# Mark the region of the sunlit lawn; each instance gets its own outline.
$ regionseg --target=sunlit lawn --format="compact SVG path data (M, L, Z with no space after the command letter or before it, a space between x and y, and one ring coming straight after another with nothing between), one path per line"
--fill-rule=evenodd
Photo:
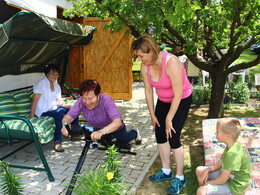
M132 70L135 71L140 70L141 62L142 61L135 60L137 61L133 62Z
M182 133L182 138L184 146L185 152L185 175L188 180L188 186L183 190L181 194L189 195L196 194L196 190L198 187L197 178L196 180L195 171L196 167L204 164L204 154L202 132L202 120L207 118L208 108L203 108L205 109L198 108L198 110L193 109L190 113ZM155 194L165 193L170 186L170 182L162 182L150 184L152 183L148 181L148 176L155 173L159 171L161 167L160 159L158 157L155 162L150 169L146 177L144 184L138 194L143 194L151 192ZM255 109L244 106L240 107L236 106L225 106L225 117L251 117L260 117L260 110ZM249 49L242 53L240 57L235 62L236 64L253 60L257 55ZM254 73L260 73L260 63L256 66L250 68L250 78L254 79ZM139 64L136 62L135 66L138 67ZM197 111L200 110L200 112Z

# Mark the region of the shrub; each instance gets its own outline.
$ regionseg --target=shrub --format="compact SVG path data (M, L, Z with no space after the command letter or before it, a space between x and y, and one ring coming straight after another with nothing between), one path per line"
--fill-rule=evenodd
M204 98L204 93L203 88L194 88L193 90L192 99L192 103L196 105L197 106L198 106L204 103L204 99L203 96Z
M240 77L236 83L232 81L229 81L229 88L227 90L227 94L230 98L231 103L246 103L248 100L250 96L250 91L247 84L248 83L242 82L242 78Z
M129 186L123 183L124 178L123 177L120 173L121 168L120 165L119 156L115 146L113 144L108 150L106 156L106 160L100 163L95 170L90 169L87 169L87 173L85 174L78 174L77 177L78 182L77 186L72 191L79 195L105 195L110 194L117 195L126 194L126 190L127 190Z
M208 84L210 85L204 87L200 86L193 88L192 101L192 103L196 105L196 106L200 106L202 104L209 103L211 91L211 84Z
M260 100L260 91L252 91L254 92L250 92L250 98Z

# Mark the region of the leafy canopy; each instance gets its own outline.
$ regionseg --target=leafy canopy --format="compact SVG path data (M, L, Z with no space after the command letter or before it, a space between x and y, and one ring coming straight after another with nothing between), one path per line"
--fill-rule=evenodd
M208 118L223 117L223 104L225 84L226 79L229 74L236 71L252 67L259 64L260 58L259 54L252 60L235 64L234 62L238 59L242 52L249 48L254 43L260 43L260 0L159 0L70 0L73 4L73 9L65 11L65 16L73 17L76 13L79 16L93 16L102 18L113 17L112 21L108 25L111 31L118 31L127 26L131 34L136 38L145 33L152 33L159 43L163 43L174 50L171 51L177 55L176 46L180 46L184 48L184 53L194 65L203 70L209 72L212 82L211 98ZM200 59L197 54L197 49L203 50L203 60ZM224 53L222 49L227 49Z
M236 47L247 41L249 36L254 38L254 42L259 41L260 24L259 13L260 2L253 0L175 0L97 0L85 0L81 1L75 0L71 0L73 4L73 9L65 11L65 15L71 17L75 15L83 16L94 16L103 19L107 17L114 17L109 26L114 31L118 31L126 25L130 27L132 34L136 37L148 31L152 28L155 28L154 36L160 41L168 45L173 47L177 44L184 46L187 53L191 54L195 52L198 47L203 48L207 46L211 48L211 52L223 48L228 48L232 44Z

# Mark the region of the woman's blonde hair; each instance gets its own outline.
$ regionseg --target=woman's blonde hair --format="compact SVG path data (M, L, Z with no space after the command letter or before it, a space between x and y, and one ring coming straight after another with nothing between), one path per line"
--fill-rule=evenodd
M238 138L240 134L241 130L241 125L238 119L230 118L222 118L217 121L217 125L219 125L221 130L225 133L230 133L234 141L236 141Z
M132 43L131 50L131 54L133 59L136 60L138 56L136 55L136 51L139 50L140 50L144 53L154 52L153 53L152 61L156 61L160 52L160 48L155 39L148 35L142 35Z

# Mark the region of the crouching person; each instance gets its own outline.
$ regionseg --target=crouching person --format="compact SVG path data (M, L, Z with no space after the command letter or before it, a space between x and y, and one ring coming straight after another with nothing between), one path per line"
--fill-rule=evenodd
M126 132L126 127L122 119L122 117L112 98L106 94L100 93L101 89L99 83L95 80L86 80L81 83L80 88L80 92L81 96L67 114L63 117L62 124L67 123L69 124L82 113L87 123L94 127L94 131L91 135L91 139L94 141L100 140L102 135L108 134L105 139L113 140L115 139L119 142L123 143L127 143L135 139L136 143L140 143L140 138L138 129L134 129ZM67 130L63 124L62 133L65 136L69 136Z
M222 142L226 144L226 147L222 155L222 158L215 164L209 167L199 166L196 170L196 175L200 186L197 191L197 195L204 195L208 194L213 195L227 194L232 195L240 195L244 194L248 187L250 183L250 161L248 156L245 150L241 144L237 142L241 130L241 126L238 119L223 118L217 121L216 130L216 136L219 142Z

